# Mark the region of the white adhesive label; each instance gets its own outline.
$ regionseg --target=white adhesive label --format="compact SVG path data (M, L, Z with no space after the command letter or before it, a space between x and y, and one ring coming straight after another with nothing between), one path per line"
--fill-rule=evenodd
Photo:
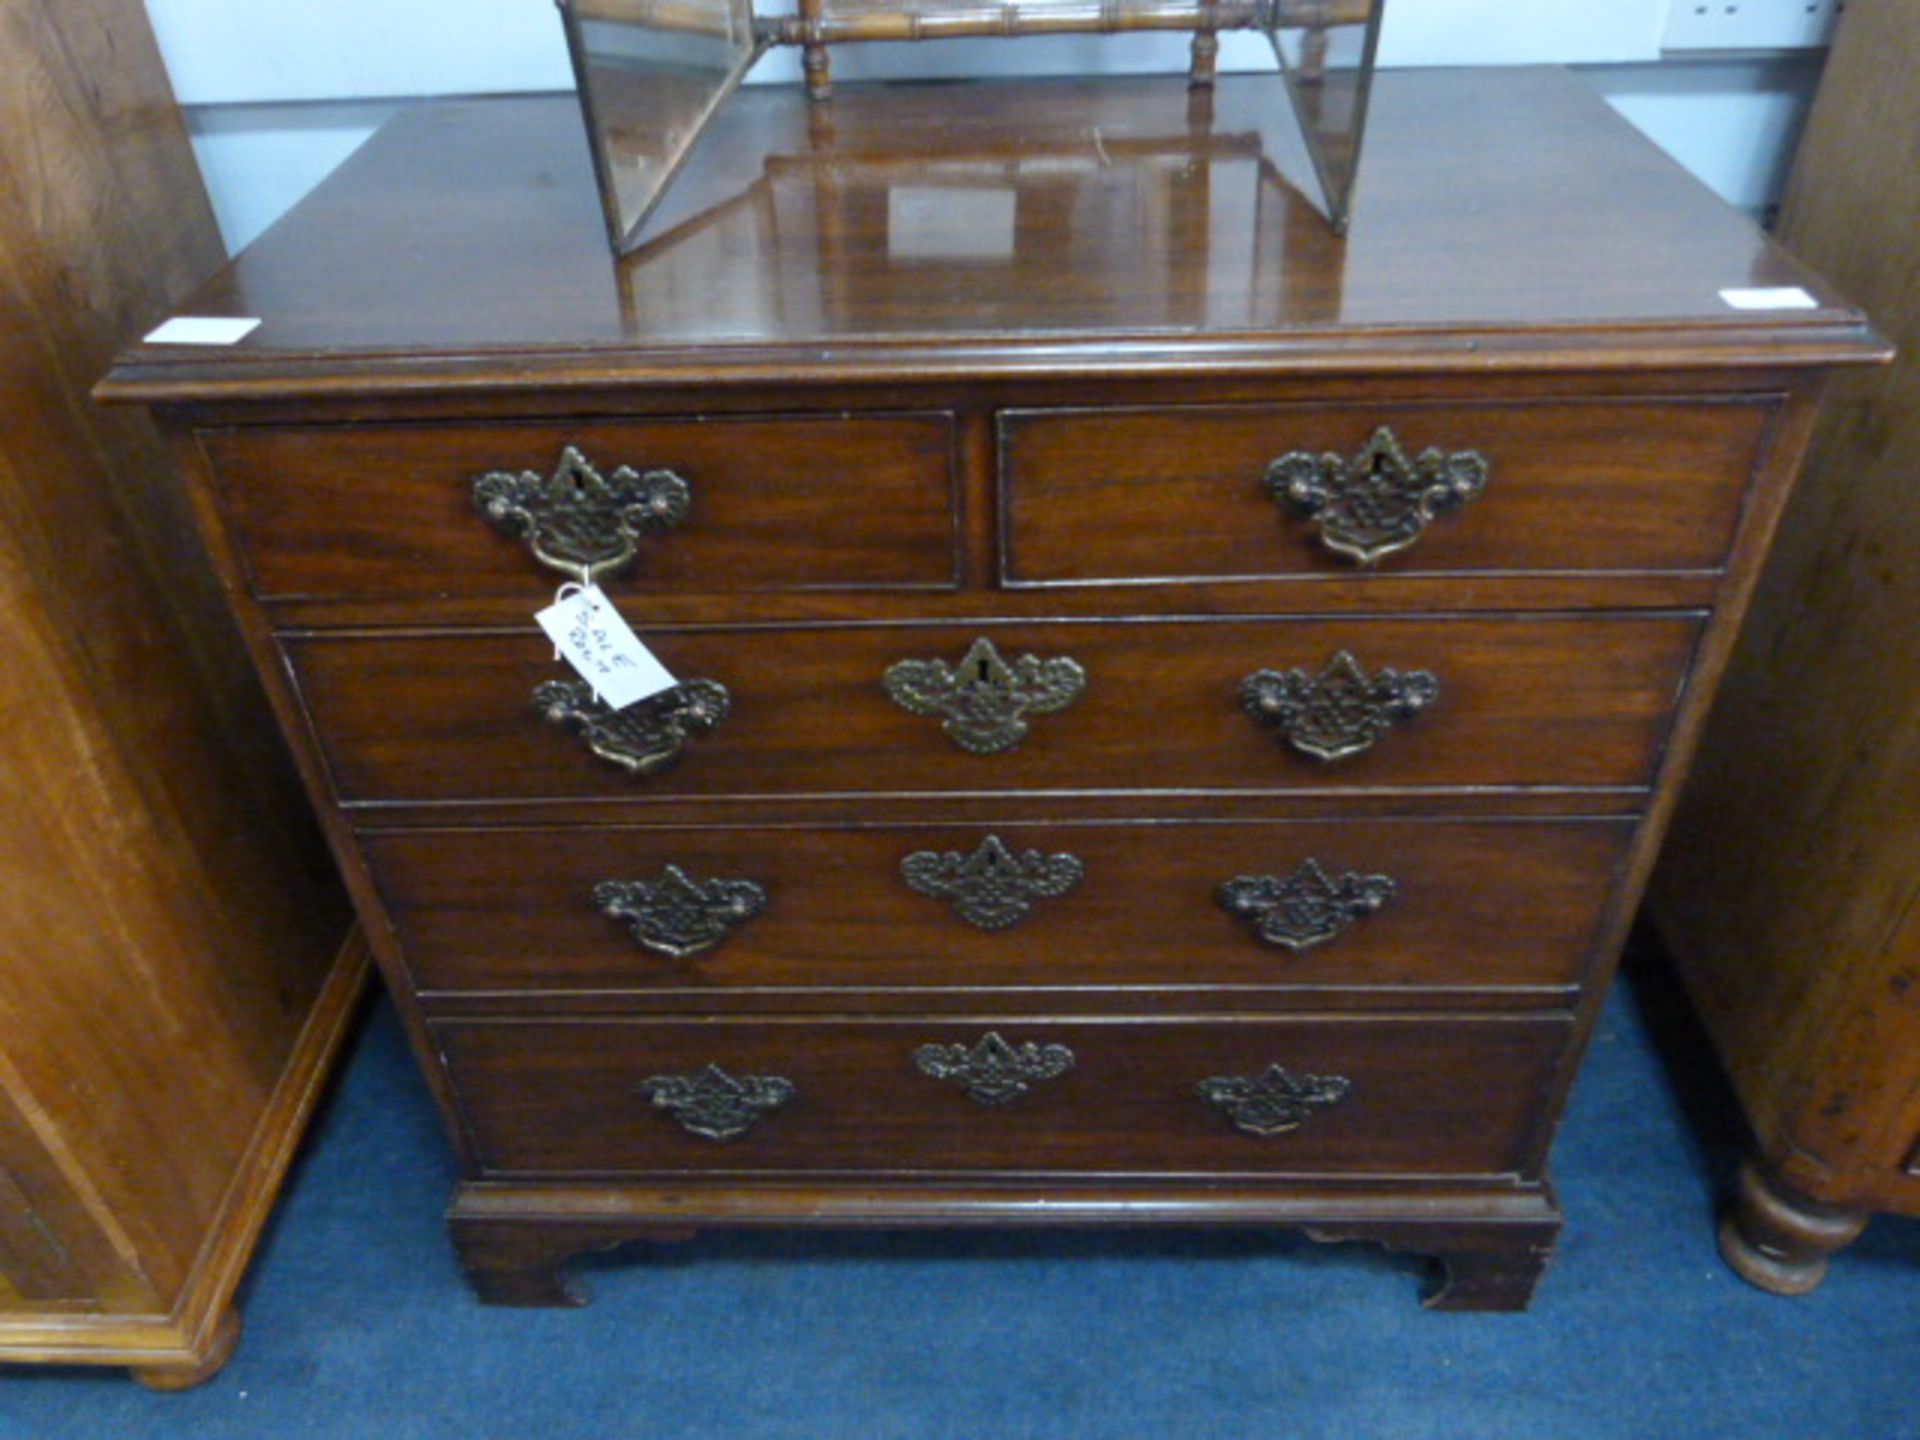
M259 318L237 317L197 317L183 316L169 319L144 337L145 343L224 346L234 344L258 327L262 323Z
M604 594L596 587L567 586L554 604L534 616L559 652L594 690L596 697L618 710L673 687L678 682L634 633Z
M1736 310L1754 311L1818 309L1818 302L1809 292L1798 286L1787 287L1722 289L1719 293L1724 303Z

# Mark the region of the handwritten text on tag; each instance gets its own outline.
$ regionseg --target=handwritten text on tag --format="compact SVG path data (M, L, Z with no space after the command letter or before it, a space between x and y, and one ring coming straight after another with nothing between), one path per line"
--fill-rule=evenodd
M678 682L636 636L601 590L589 585L564 596L534 616L560 653L593 689L597 697L616 710L673 687Z

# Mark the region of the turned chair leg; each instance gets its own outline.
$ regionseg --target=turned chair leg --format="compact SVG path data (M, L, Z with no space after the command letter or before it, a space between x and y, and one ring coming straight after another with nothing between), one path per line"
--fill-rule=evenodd
M1722 1255L1736 1273L1757 1287L1779 1295L1803 1295L1818 1286L1826 1274L1828 1257L1859 1236L1868 1218L1867 1212L1811 1200L1790 1189L1763 1161L1749 1160L1742 1166L1732 1206L1720 1225L1719 1240Z
M1191 42L1189 68L1189 85L1195 88L1209 88L1213 86L1216 76L1219 41L1217 34L1209 30L1195 32Z
M810 99L821 100L829 98L832 92L831 64L828 47L818 44L808 44L803 47L803 68L806 91Z
M806 39L803 45L803 70L807 94L811 100L823 100L830 97L832 86L829 49L819 38L823 20L824 0L798 0L796 8Z

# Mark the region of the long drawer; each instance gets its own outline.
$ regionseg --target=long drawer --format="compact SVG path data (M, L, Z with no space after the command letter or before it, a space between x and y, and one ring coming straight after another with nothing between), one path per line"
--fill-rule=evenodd
M595 749L590 724L535 703L542 685L568 677L536 631L289 636L283 643L343 799L369 801L1044 791L1287 791L1332 787L1642 787L1650 781L1698 626L1696 616L1578 615L1550 617L1213 620L774 627L642 630L651 647L680 680L711 679L728 692L726 715L707 732L667 737L678 761L655 773L633 774ZM999 753L978 754L956 742L946 718L902 707L883 688L883 677L899 660L939 660L962 669L977 637L992 636L1005 660L1072 658L1085 674L1084 692L1060 710L1022 717L1023 737ZM1259 672L1298 673L1311 715L1287 728L1246 708L1245 680ZM1371 686L1385 670L1431 674L1434 690L1418 713L1381 716L1394 707L1342 679L1339 655L1348 654ZM1329 762L1293 743L1303 722L1322 740L1329 727L1358 731L1369 747ZM651 754L645 735L628 750Z
M952 423L945 413L859 416L579 421L566 424L412 425L214 430L200 436L241 544L251 584L265 598L525 595L534 606L561 578L534 561L525 542L492 527L475 507L474 481L494 471L549 481L570 446L606 480L619 469L672 471L688 488L684 519L641 539L636 559L606 585L616 594L776 591L824 588L948 588L957 565Z
M442 1021L433 1026L483 1172L489 1175L832 1171L1395 1176L1510 1174L1531 1163L1541 1099L1571 1026L1560 1019L1335 1019L1101 1021L1074 1019L751 1021Z
M1004 495L1003 575L1014 583L1311 575L1352 570L1355 556L1379 547L1382 568L1398 573L1713 570L1722 565L1773 411L1753 401L1644 400L1453 405L1237 406L1003 412L1000 422ZM1278 461L1287 478L1304 473L1313 502L1305 507L1274 496L1269 476ZM1466 490L1438 500L1432 520L1421 515L1417 494L1450 474L1467 476ZM1471 456L1464 471L1420 464L1429 449L1440 457ZM1369 445L1385 429L1398 449ZM1402 459L1413 482L1397 487ZM1351 549L1328 546L1329 533Z
M515 829L367 834L364 848L418 988L430 992L796 988L989 987L1571 987L1578 983L1633 822L1401 822L1110 823L1071 825Z

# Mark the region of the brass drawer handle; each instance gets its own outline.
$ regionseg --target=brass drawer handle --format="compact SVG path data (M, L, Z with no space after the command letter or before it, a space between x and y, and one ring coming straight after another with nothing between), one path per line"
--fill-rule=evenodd
M674 529L688 513L691 495L687 481L668 469L637 472L623 465L606 478L573 445L564 446L554 475L545 479L536 472L491 471L472 481L472 501L484 517L502 533L521 538L537 562L582 584L597 584L602 577L619 574L634 558L643 535Z
M925 1076L958 1084L969 1098L984 1106L1001 1106L1029 1092L1034 1086L1068 1073L1076 1063L1072 1051L1065 1045L1030 1043L1014 1046L995 1032L990 1032L973 1046L926 1044L914 1051L914 1066Z
M764 911L768 897L764 888L751 880L716 878L700 884L676 864L667 864L656 881L604 880L591 891L594 905L605 916L625 923L641 946L682 960L709 950Z
M1263 670L1247 676L1240 686L1240 705L1258 722L1274 729L1285 743L1316 760L1332 761L1363 753L1379 741L1395 724L1408 720L1432 705L1439 695L1439 681L1428 670L1397 671L1385 668L1369 676L1349 651L1341 650L1317 676L1297 668L1282 672Z
M1309 857L1287 875L1238 876L1221 884L1215 892L1216 902L1227 914L1246 923L1260 940L1298 953L1333 940L1358 921L1378 911L1395 897L1397 887L1391 876L1350 871L1332 877L1316 858Z
M797 1091L792 1081L784 1077L745 1075L736 1078L714 1063L691 1075L661 1074L643 1080L639 1092L651 1099L654 1107L667 1111L680 1126L692 1134L708 1140L726 1141L744 1134L769 1113L788 1103Z
M692 679L617 711L599 700L584 681L547 681L536 687L532 698L535 709L549 723L573 731L593 754L637 777L655 774L675 763L690 738L710 732L729 714L731 696L723 685L710 679Z
M915 714L945 716L941 730L962 749L982 756L1014 749L1029 731L1028 716L1056 713L1073 703L1085 691L1085 670L1070 657L1042 659L1029 653L1007 663L988 637L978 637L956 667L940 659L906 659L893 664L882 675L883 690L894 703Z
M1346 1099L1353 1085L1345 1076L1296 1075L1276 1063L1252 1075L1211 1077L1200 1082L1197 1091L1201 1099L1221 1112L1238 1130L1264 1139L1294 1130L1318 1112Z
M1036 900L1064 895L1080 883L1085 871L1080 859L1064 851L1048 855L1032 848L1015 854L997 836L989 835L973 853L921 851L907 855L900 863L900 874L907 885L918 893L950 901L958 918L982 930L997 931L1010 927L1028 916Z
M1489 477L1489 462L1475 450L1449 453L1430 447L1410 460L1391 428L1381 425L1358 455L1348 458L1336 453L1290 452L1273 461L1266 474L1267 493L1284 510L1313 522L1326 549L1368 565L1414 544L1432 520L1462 508L1483 493Z

